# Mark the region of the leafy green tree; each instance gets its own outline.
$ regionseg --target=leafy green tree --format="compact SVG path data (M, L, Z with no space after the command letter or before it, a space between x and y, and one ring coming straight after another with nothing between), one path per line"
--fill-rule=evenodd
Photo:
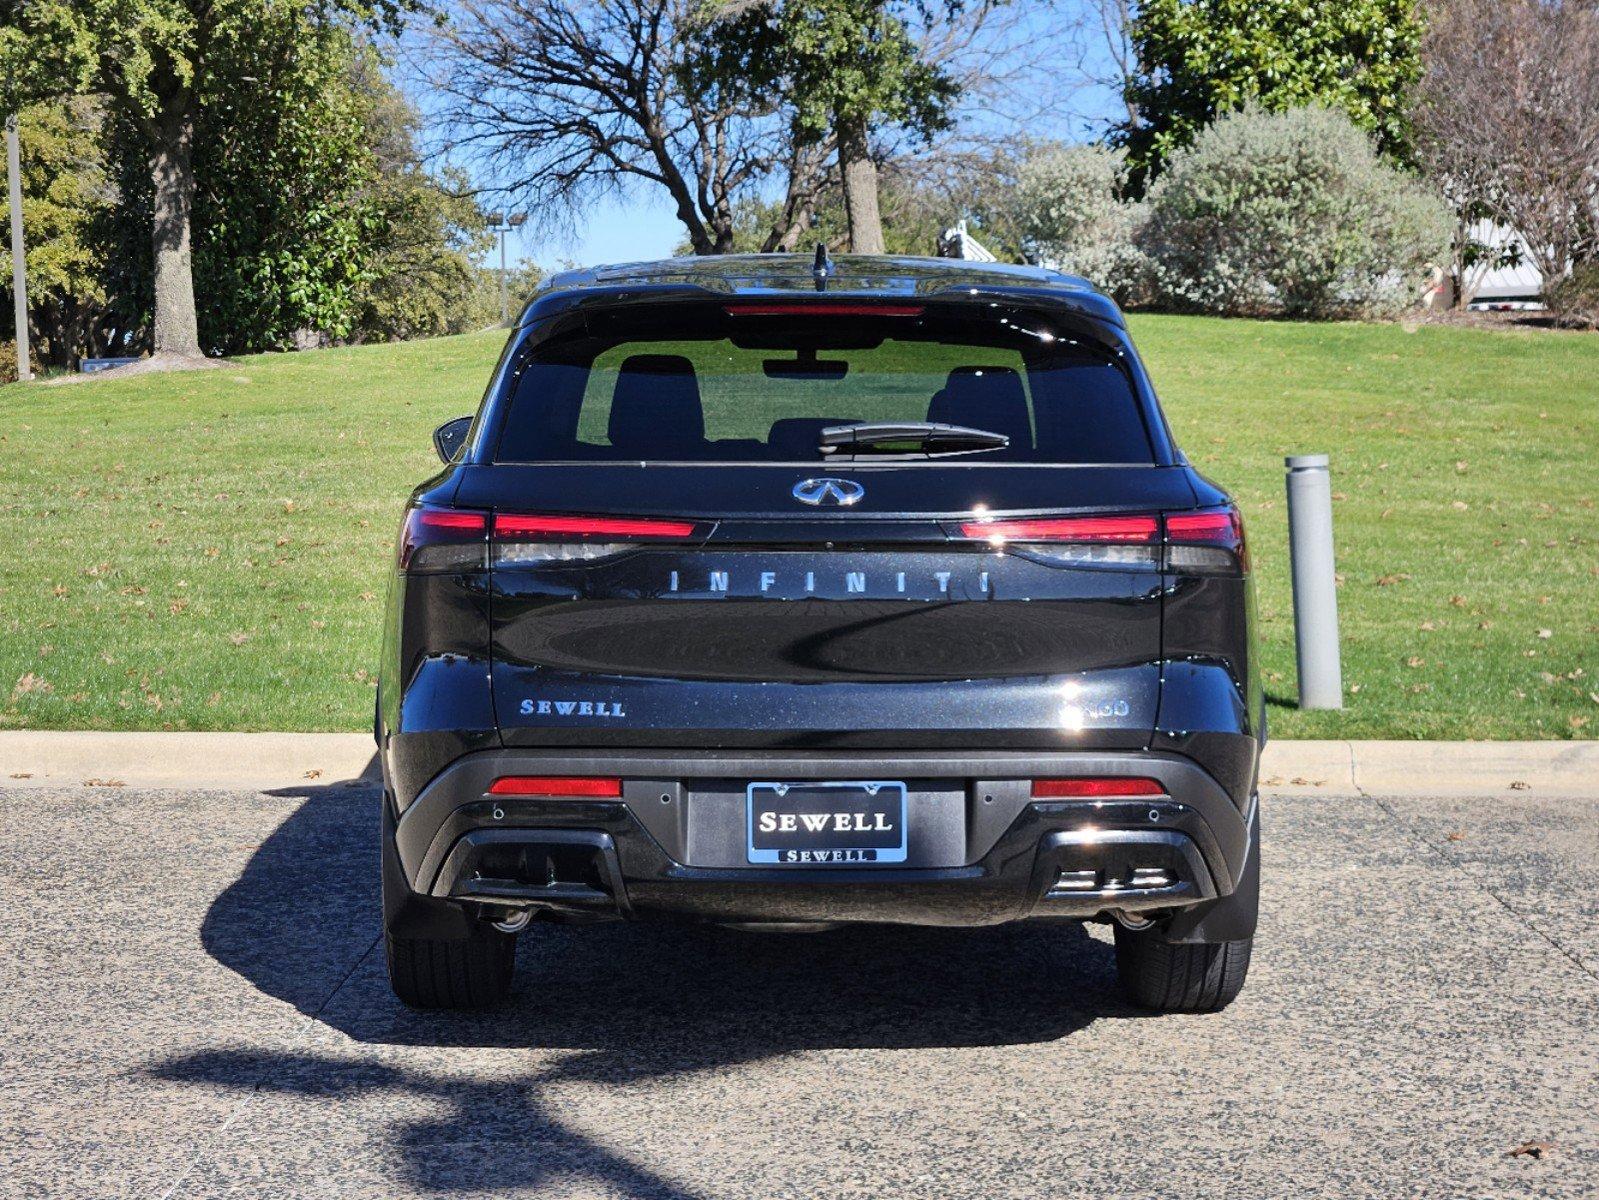
M451 168L436 176L425 169L417 144L419 117L414 107L384 78L371 54L357 59L351 81L356 94L366 98L365 135L373 156L373 170L362 195L372 214L364 247L366 258L352 316L355 338L412 338L457 333L489 326L500 321L499 274L477 262L493 248L493 234L464 174ZM537 268L524 263L511 269L508 290L514 304L538 282Z
M1316 103L1344 111L1358 127L1373 135L1382 154L1405 159L1411 137L1407 116L1409 93L1421 75L1420 44L1423 27L1414 0L1142 0L1133 16L1130 34L1137 65L1125 88L1130 117L1112 139L1127 150L1135 189L1160 169L1173 152L1187 145L1218 116L1252 103L1273 112Z
M0 0L0 71L13 105L23 98L83 94L103 96L111 119L142 144L148 173L153 302L152 342L155 353L197 358L202 352L194 297L192 246L197 189L195 139L202 112L235 96L249 80L238 73L238 64L251 58L242 48L263 52L277 39L283 60L292 65L305 40L342 23L383 23L397 19L402 0L323 0L307 5L251 0Z
M24 227L28 236L27 256L30 327L34 354L40 365L66 368L82 348L103 349L107 332L103 325L106 297L102 276L102 228L112 206L100 136L104 113L92 101L77 99L65 102L33 104L20 112ZM9 242L0 254L0 309L11 310Z
M711 48L703 65L726 85L737 80L753 94L778 98L791 110L794 142L802 147L832 142L836 150L852 251L878 255L886 250L878 193L878 169L871 150L872 133L890 125L926 138L947 127L950 106L960 92L957 82L941 67L924 59L907 23L908 7L876 0L772 0L755 4L723 4L724 15L710 26Z

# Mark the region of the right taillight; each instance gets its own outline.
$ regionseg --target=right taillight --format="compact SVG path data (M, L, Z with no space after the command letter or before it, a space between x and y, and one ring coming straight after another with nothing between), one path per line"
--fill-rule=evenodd
M1222 571L1233 570L1248 571L1249 565L1246 540L1242 520L1236 507L1231 505L1195 512L1170 514L1165 517L1168 568L1175 570Z
M421 505L407 510L399 539L398 562L400 570L417 573L480 568L485 565L489 515L482 512Z
M1236 508L1232 505L1190 512L1167 514L1115 514L1069 517L1005 518L964 521L959 528L963 537L984 540L1000 550L1010 543L1027 544L1062 561L1118 565L1147 564L1151 569L1160 563L1163 548L1166 569L1195 572L1247 572L1249 564L1242 520Z

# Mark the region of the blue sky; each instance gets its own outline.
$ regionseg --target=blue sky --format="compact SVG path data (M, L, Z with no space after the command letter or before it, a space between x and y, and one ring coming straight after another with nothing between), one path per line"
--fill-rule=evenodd
M597 205L569 234L540 227L535 214L507 243L511 259L530 258L546 269L667 257L683 237L683 230L664 194L645 185L626 196ZM1060 89L1054 114L1015 130L1017 134L1040 138L1074 139L1082 137L1111 120L1117 109L1117 98L1105 88L1083 84L1081 67L1065 63L1054 82ZM1042 41L1082 15L1084 0L1055 0L1045 3L1016 0L1036 41ZM992 131L1010 133L993 114L978 114L974 119Z

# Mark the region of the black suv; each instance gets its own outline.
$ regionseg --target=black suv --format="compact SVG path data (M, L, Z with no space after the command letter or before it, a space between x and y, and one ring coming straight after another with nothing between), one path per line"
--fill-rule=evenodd
M821 255L704 258L571 272L545 282L518 320L477 414L442 426L434 439L448 466L414 493L404 519L388 611L376 726L386 784L382 834L384 915L390 981L402 1000L422 1007L485 1005L508 992L516 933L536 920L685 919L780 930L864 922L981 926L1023 919L1112 920L1120 974L1135 1001L1165 1010L1216 1010L1241 990L1256 924L1259 848L1255 776L1264 730L1248 558L1237 510L1178 451L1117 307L1081 280L1041 269L906 258L827 258Z

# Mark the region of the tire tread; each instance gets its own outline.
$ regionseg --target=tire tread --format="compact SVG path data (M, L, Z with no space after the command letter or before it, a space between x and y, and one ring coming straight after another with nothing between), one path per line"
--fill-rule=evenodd
M1226 1007L1240 993L1246 978L1252 950L1252 938L1220 943L1175 944L1165 942L1148 932L1135 932L1119 927L1115 931L1118 971L1124 991L1133 1004L1167 1012L1214 1012Z
M514 959L515 935L495 931L459 939L407 938L386 934L386 955L390 984L397 997L408 1006L426 1009L474 1009L487 1007L504 1000L509 993Z

